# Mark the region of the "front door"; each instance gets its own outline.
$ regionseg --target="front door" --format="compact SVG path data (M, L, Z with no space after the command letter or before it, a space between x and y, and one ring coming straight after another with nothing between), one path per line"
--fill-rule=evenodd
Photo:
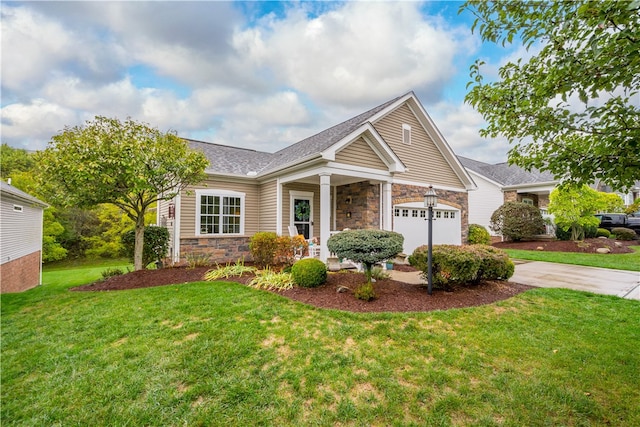
M312 212L312 198L304 196L294 196L292 199L292 214L293 224L297 229L299 234L303 235L306 240L312 237L312 227L313 223Z

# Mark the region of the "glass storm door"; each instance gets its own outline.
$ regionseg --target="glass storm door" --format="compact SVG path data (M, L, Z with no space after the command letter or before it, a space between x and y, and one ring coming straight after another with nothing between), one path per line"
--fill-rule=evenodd
M309 239L311 237L312 215L311 198L297 197L293 199L292 208L293 225L297 228L299 234L303 235L305 239Z

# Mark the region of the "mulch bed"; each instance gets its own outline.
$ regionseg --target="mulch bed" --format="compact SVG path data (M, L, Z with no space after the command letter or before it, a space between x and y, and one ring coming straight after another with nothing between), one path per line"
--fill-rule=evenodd
M518 283L498 281L487 281L474 285L456 288L452 293L434 289L430 297L425 286L405 283L389 279L377 281L373 286L379 298L369 302L356 299L353 295L354 289L365 281L364 274L351 272L330 273L325 284L317 288L296 288L275 293L314 306L356 312L397 312L442 310L483 305L506 299L532 288ZM71 289L71 291L111 291L181 284L203 280L203 276L211 267L200 267L191 269L184 267L171 267L158 270L140 270ZM623 241L620 246L614 245L611 240L599 239L588 239L583 242L559 241L501 242L493 245L499 248L552 251L575 252L594 252L599 247L609 247L613 253L628 253L633 251L627 246L640 244L638 241ZM250 274L231 280L246 285L254 276ZM409 265L395 265L394 269L401 271L416 271ZM347 288L346 292L336 292L341 287Z

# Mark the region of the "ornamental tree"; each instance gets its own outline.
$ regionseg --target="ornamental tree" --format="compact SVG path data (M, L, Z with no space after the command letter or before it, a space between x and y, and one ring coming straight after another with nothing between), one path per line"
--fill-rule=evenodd
M135 241L134 264L136 271L143 268L144 217L149 207L158 201L171 199L189 185L204 180L204 169L209 162L203 154L189 149L187 143L172 132L162 133L157 129L128 118L124 123L117 119L98 116L92 121L87 121L84 126L67 127L60 133L52 137L46 150L37 154L40 184L44 186L52 199L64 206L88 207L103 203L114 204L123 210L135 223Z
M486 137L505 136L513 146L509 153L509 162L530 170L534 168L551 171L559 180L588 185L598 179L618 190L630 187L640 178L640 57L640 1L592 0L531 2L497 0L490 2L472 0L465 3L459 10L470 10L476 18L471 31L478 30L483 41L506 44L521 42L526 49L537 53L530 58L511 61L500 67L498 81L486 83L482 71L483 62L478 60L470 67L471 89L465 98L486 120L488 126L479 133Z
M367 279L367 284L371 286L371 269L374 264L393 258L402 251L404 238L401 234L395 232L389 231L371 229L369 230L349 230L338 233L330 237L327 242L328 249L339 257L362 263L365 268L365 272Z
M618 211L623 207L623 202L621 198L615 194L599 192L585 185L581 186L563 186L555 189L550 193L548 211L554 215L554 221L558 227L565 231L571 230L571 240L583 240L585 236L585 228L590 227L597 227L599 224L599 219L593 214L603 211Z

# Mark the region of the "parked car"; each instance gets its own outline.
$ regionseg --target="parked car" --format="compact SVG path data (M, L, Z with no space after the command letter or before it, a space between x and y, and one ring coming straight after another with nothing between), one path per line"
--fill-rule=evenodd
M602 213L594 215L600 219L600 223L599 227L611 231L613 228L620 227L628 228L634 230L638 234L640 234L640 217L636 217L627 215L622 213Z

